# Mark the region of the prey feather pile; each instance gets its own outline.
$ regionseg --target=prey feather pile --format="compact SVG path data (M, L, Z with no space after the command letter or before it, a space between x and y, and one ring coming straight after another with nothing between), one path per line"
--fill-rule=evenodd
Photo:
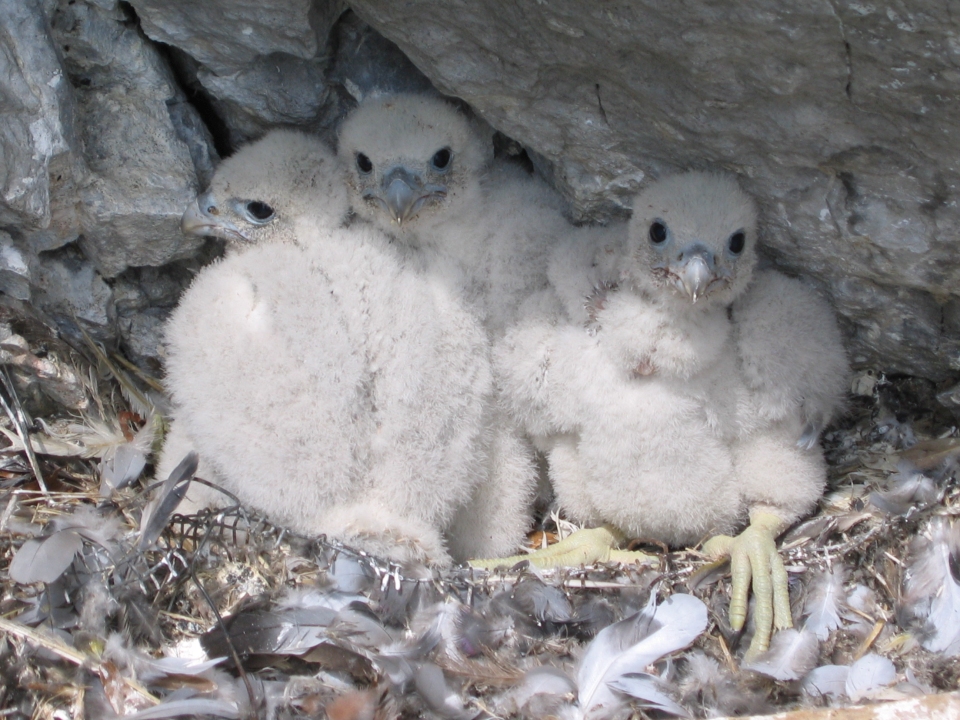
M729 586L726 570L691 551L659 552L659 566L600 566L544 572L521 565L504 574L459 568L442 571L388 563L322 539L297 537L237 506L186 518L172 513L197 468L190 456L164 482L150 483L150 461L163 432L162 403L149 385L92 342L70 347L42 327L34 327L28 342L8 317L5 327L0 462L0 706L3 718L166 718L170 717L383 719L400 717L507 718L707 717L876 702L957 689L960 684L960 492L957 482L960 441L953 418L937 410L933 388L912 379L860 378L849 416L825 435L831 483L817 514L789 531L780 542L790 576L795 628L777 633L768 652L746 665L741 659L751 629L737 635L727 626ZM546 519L541 529L549 536L565 528Z

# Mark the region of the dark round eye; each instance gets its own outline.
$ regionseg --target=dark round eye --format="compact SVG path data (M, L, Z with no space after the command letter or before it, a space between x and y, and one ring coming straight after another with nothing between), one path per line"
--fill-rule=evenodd
M247 203L246 207L251 216L257 220L265 221L271 218L274 214L274 209L266 203L259 201L251 201Z
M743 250L745 246L745 233L742 231L736 231L730 238L728 242L728 247L731 253L738 256Z
M220 212L216 205L211 205L207 207L206 211L208 214L216 216L220 214Z
M656 245L662 244L667 238L667 231L666 227L662 222L656 221L651 224L649 231L649 237L651 242Z
M357 153L356 159L357 167L361 173L368 173L372 171L373 165L369 157L362 153Z
M445 170L449 165L452 155L450 148L444 147L436 152L430 161L435 170Z

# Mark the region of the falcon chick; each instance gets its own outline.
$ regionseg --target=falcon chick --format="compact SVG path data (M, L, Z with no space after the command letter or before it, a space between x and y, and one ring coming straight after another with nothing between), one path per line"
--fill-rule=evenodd
M809 413L826 418L834 411L846 370L835 322L827 308L800 285L775 274L761 274L754 298L748 291L756 262L756 210L732 178L703 173L687 173L659 181L637 196L626 239L615 262L617 283L591 300L588 325L527 322L510 331L496 352L496 370L504 379L504 395L513 413L548 454L549 474L562 509L574 520L604 527L579 533L529 559L546 566L603 560L635 560L639 554L610 549L626 536L654 539L676 546L693 545L712 535L704 550L732 558L731 624L737 629L744 625L750 581L757 597L756 633L748 653L754 655L766 649L772 628L791 626L787 577L774 540L787 526L814 507L826 480L822 451L800 440ZM806 333L812 323L830 354L822 366L799 346L779 344L798 330L780 325L792 318L803 320ZM730 536L749 519L749 525L739 536ZM781 303L772 303L771 293L781 291Z
M431 273L461 295L485 327L491 340L496 340L519 319L524 301L547 288L546 259L551 242L573 230L562 215L562 202L552 190L514 166L492 163L492 143L451 104L434 97L400 95L367 99L344 122L339 135L339 156L346 169L351 205L358 216L385 231L417 257ZM515 424L500 414L495 401L490 470L473 503L463 509L454 534L466 553L483 555L513 552L531 521L531 503L537 480L533 452Z
M211 478L242 501L295 531L312 535L325 534L389 559L443 563L450 560L443 534L476 487L486 452L488 404L492 389L485 331L450 290L410 265L382 233L366 225L343 226L349 205L337 159L318 139L287 131L276 131L221 163L211 186L185 214L184 226L189 233L216 234L249 244L199 273L166 326L167 379L174 405L172 435L157 470L162 478L190 447L198 451Z
M353 211L408 246L421 249L435 271L445 270L495 338L516 321L521 303L532 294L547 287L546 258L553 241L573 230L562 214L564 204L553 190L515 165L493 162L492 143L464 116L448 102L428 96L398 95L368 98L345 121L340 131L338 153L347 171L347 183Z
M332 227L342 224L349 209L349 201L340 179L340 166L335 156L314 137L292 131L276 130L221 162L208 188L191 203L182 216L181 229L186 235L213 236L226 240L229 248L267 242L297 242L294 219L315 216L314 221ZM277 213L282 208L285 217L278 218Z

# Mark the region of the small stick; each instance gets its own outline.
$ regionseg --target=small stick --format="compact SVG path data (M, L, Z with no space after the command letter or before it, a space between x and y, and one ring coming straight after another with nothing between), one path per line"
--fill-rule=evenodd
M32 642L54 653L63 659L78 665L84 665L88 659L84 654L67 645L58 638L46 635L15 621L0 617L0 629L10 634Z
M857 660L864 656L875 641L885 626L885 622L882 620L878 620L875 624L870 634L866 637L853 658Z

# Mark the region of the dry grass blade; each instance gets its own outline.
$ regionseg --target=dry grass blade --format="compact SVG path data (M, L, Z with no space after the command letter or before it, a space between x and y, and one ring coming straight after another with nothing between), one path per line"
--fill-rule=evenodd
M0 379L3 385L4 393L0 393L0 402L15 428L21 440L32 471L39 485L42 492L47 493L48 491L38 462L29 438L28 424L17 394L6 367L0 365Z
M90 659L86 655L67 645L57 636L47 635L20 623L0 617L0 630L29 641L76 665L90 664Z
M136 410L145 416L149 416L156 413L155 403L142 392L124 371L113 362L104 350L84 329L78 321L77 325L86 343L97 359L106 368L119 384L127 397Z

